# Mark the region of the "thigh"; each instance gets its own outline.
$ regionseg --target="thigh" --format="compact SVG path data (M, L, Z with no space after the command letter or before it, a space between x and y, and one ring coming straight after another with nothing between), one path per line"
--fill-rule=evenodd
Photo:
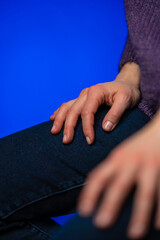
M129 221L131 216L133 203L135 192L136 189L134 188L126 200L120 212L120 213L115 222L111 227L103 229L98 228L94 226L93 221L93 217L96 212L96 209L93 214L93 215L89 217L83 218L78 215L77 215L68 223L67 223L65 227L59 231L55 231L54 236L55 240L82 240L80 239L87 240L98 240L96 239L103 240L130 240L130 238L126 234ZM160 238L160 231L156 230L154 227L154 223L155 209L154 209L151 220L150 226L149 226L147 235L142 239L145 240L159 240Z
M49 240L54 240L55 238L55 233L59 232L62 228L59 224L54 221L50 219L47 219L43 218L45 219L36 220L32 220L16 221L5 224L4 223L2 228L1 226L0 235L0 239L3 240Z
M82 122L79 117L75 131L75 136L71 143L66 145L62 143L63 131L63 127L59 134L53 136L50 132L53 123L50 121L45 122L3 138L0 141L0 193L0 220L11 219L31 219L41 216L54 216L62 213L68 209L74 207L79 192L84 183L85 178L89 171L105 158L113 148L126 138L144 126L150 119L137 107L131 110L126 111L118 125L112 132L108 133L102 129L102 122L105 115L110 107L102 104L95 115L95 140L92 145L88 145L83 134L82 127Z

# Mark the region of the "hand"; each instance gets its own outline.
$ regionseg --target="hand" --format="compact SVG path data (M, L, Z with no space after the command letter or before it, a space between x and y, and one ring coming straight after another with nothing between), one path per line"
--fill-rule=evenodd
M150 123L124 141L119 145L108 155L106 159L102 162L88 174L86 181L86 185L83 187L78 199L77 210L82 217L89 216L96 208L96 212L93 218L93 222L96 226L101 228L110 227L116 220L123 204L127 196L135 184L137 186L136 191L134 196L133 209L127 232L130 238L142 238L147 232L153 210L153 207L156 199L157 203L155 222L155 227L160 230L160 126L160 120L157 125ZM103 195L102 199L99 203L98 208L95 206L98 204L98 200L102 193Z
M62 127L64 122L63 143L68 143L72 141L74 136L74 129L77 123L78 117L81 115L82 120L83 132L89 145L92 144L94 140L94 115L100 105L104 103L112 107L110 109L104 118L102 124L102 128L106 131L111 131L115 128L119 121L122 115L127 108L131 108L135 106L138 102L140 98L140 93L139 88L137 84L129 83L123 81L123 77L121 73L113 82L101 83L82 90L78 98L62 104L54 113L49 119L54 120L54 123L50 133L55 134L59 133Z

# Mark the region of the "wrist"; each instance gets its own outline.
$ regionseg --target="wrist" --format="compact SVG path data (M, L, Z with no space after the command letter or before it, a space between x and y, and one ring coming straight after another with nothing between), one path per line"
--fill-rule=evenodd
M118 80L116 81L121 81L134 85L138 88L139 88L140 80L140 69L139 65L133 62L129 62L125 64L122 68L120 72L117 76L115 80L115 81Z
M154 117L151 122L151 125L152 123L154 128L155 126L155 130L157 130L160 136L160 108L156 113Z

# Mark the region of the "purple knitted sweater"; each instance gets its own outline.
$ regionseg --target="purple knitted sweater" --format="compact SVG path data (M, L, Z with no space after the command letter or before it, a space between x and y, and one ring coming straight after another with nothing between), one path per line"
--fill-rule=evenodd
M140 66L141 72L140 85L141 97L140 101L137 106L144 112L151 118L152 118L160 107L160 0L125 0L125 10L128 29L128 36L126 42L125 48L122 55L119 66L119 72L123 65L128 62L134 62Z

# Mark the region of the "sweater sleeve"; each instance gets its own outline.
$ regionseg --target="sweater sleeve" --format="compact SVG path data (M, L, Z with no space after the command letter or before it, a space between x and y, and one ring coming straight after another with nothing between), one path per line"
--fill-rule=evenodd
M138 64L137 61L135 54L132 47L132 43L131 43L129 34L128 34L124 50L122 54L118 68L119 72L120 72L124 64L126 64L128 62L134 62Z

